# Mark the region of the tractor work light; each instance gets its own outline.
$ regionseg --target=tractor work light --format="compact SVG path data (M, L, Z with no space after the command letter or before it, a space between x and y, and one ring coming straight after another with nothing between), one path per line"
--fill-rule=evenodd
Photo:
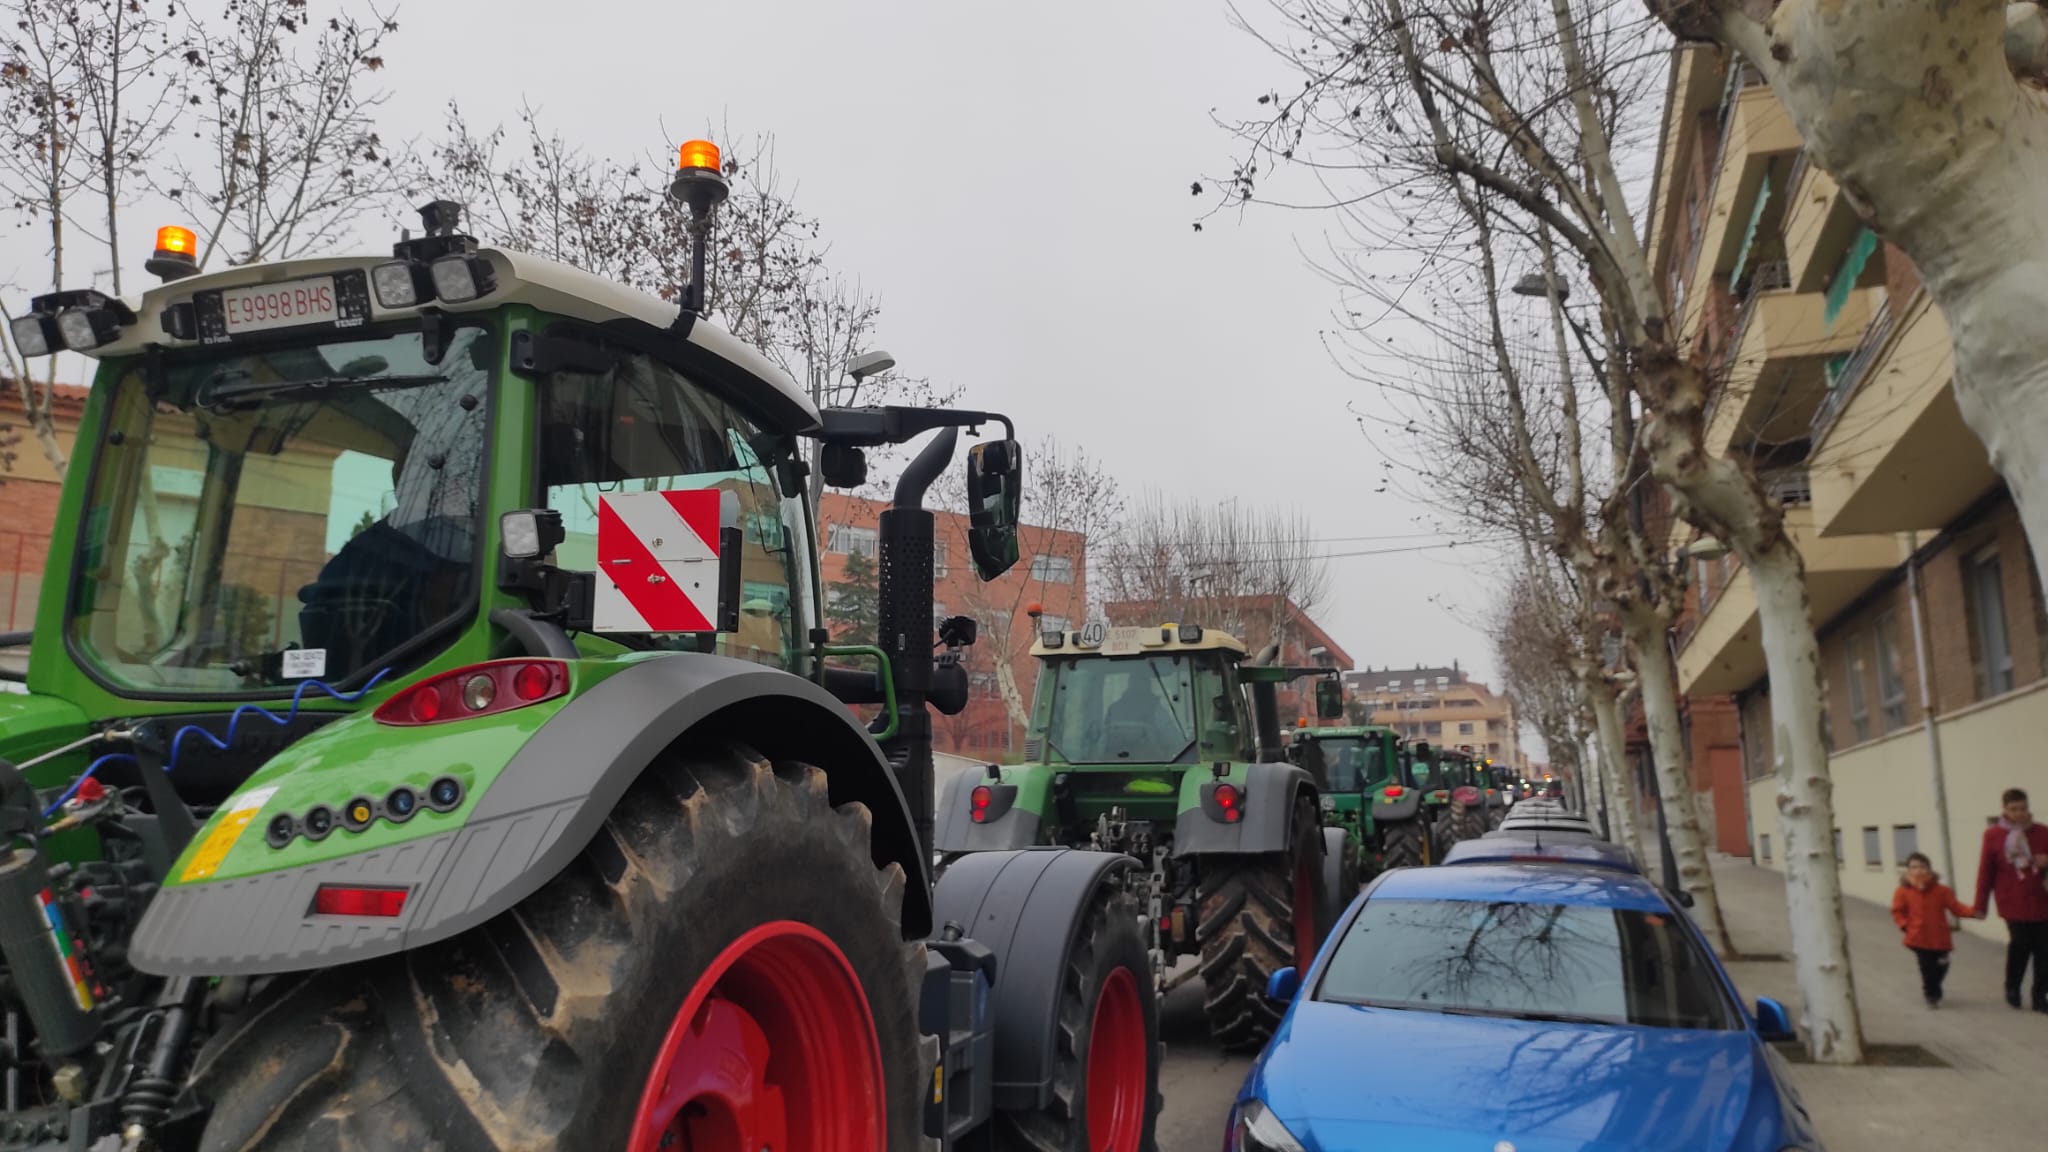
M409 262L396 261L375 266L371 271L370 279L378 304L387 309L414 307L421 303L425 290L432 290L432 279L420 276L420 266Z
M188 228L172 225L157 230L153 254L145 263L145 269L166 283L197 274L198 270L197 258L198 246L196 234Z
M495 275L488 260L476 254L453 254L438 258L430 263L429 268L436 296L445 303L464 303L488 294L496 288Z
M500 518L501 551L508 560L534 560L544 556L566 538L560 511L548 509L522 509L503 513Z
M1065 634L1059 631L1048 630L1041 633L1041 642L1047 649L1058 649L1064 646Z
M1203 630L1200 625L1192 624L1181 624L1178 628L1178 634L1180 642L1186 644L1191 644L1200 642L1203 636Z
M53 318L46 315L33 313L12 319L10 326L11 334L17 348L24 357L38 357L52 354L61 347L60 340L56 332Z

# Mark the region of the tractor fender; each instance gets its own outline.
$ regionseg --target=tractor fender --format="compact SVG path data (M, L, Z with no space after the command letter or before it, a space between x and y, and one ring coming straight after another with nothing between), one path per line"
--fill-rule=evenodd
M1069 955L1097 889L1124 873L1137 874L1137 861L1123 854L1050 847L964 855L942 874L932 898L932 916L940 934L952 926L994 953L996 968L989 1009L994 1029L993 1106L1002 1111L1028 1111L1046 1107L1053 1099L1058 1014Z
M905 933L920 938L931 928L927 864L919 851L911 816L884 753L842 704L809 680L768 666L714 655L677 653L639 661L582 693L541 726L479 795L462 826L415 840L299 867L218 881L166 887L153 899L132 941L133 964L159 976L268 974L334 966L417 948L468 931L518 904L577 859L639 773L677 740L740 740L770 759L802 759L826 771L833 805L860 801L872 814L872 846L878 864L898 863L905 872L903 919ZM410 890L402 913L387 923L345 923L309 914L320 884L403 886Z
M1246 764L1242 820L1229 824L1201 806L1183 809L1176 823L1174 850L1175 855L1214 854L1256 854L1287 851L1291 842L1291 824L1296 798L1303 792L1316 796L1313 779L1305 769L1283 762Z
M1370 814L1375 824L1410 820L1416 817L1422 804L1423 793L1414 789L1406 789L1401 797L1390 800L1381 794L1375 793L1372 798Z
M960 771L948 780L936 814L934 849L942 853L1001 851L1028 848L1039 842L1040 813L1047 790L1043 772L1021 772L1017 769L1003 770L1001 782L991 780L981 771ZM995 805L1001 809L994 817L978 824L971 816L971 795L975 785L990 784L998 790Z

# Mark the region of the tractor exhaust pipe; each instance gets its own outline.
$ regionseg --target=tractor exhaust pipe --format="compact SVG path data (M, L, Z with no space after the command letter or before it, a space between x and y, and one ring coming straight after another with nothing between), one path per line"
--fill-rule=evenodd
M879 646L886 652L895 684L897 733L888 752L912 815L923 859L929 860L933 848L935 795L930 712L927 706L933 674L933 572L935 517L921 505L930 488L951 461L957 445L957 429L943 427L916 456L899 479L890 508L881 513L878 536Z

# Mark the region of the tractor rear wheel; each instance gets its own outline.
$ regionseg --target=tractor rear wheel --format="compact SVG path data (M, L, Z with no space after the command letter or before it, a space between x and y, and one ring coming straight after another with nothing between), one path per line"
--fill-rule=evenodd
M1321 942L1326 926L1319 923L1325 903L1315 802L1304 795L1296 804L1287 852L1238 857L1211 856L1200 859L1199 910L1200 971L1205 987L1205 1010L1212 1037L1229 1050L1252 1049L1263 1044L1280 1021L1284 1008L1265 999L1266 984L1274 971L1290 965L1305 970Z
M1383 869L1423 866L1428 862L1428 839L1425 825L1420 819L1415 819L1383 824Z
M658 761L632 785L580 857L515 909L460 937L411 952L284 981L201 1053L193 1080L211 1109L202 1151L248 1150L500 1152L504 1149L751 1152L766 1147L838 1152L911 1152L921 1144L923 1084L914 977L923 973L922 946L901 939L902 869L872 863L869 812L859 804L832 807L822 771L799 763L769 763L739 745Z
M1154 1128L1158 1111L1159 1043L1158 998L1152 993L1147 939L1139 927L1143 911L1120 884L1104 883L1097 889L1067 957L1056 1034L1052 1101L1043 1109L1027 1113L997 1112L994 1122L995 1147L1020 1152L1156 1152Z

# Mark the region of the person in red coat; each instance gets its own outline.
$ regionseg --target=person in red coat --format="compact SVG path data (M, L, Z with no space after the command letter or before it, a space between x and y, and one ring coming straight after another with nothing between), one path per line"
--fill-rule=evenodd
M2048 1014L2048 829L2032 822L2026 792L2013 787L2002 795L2003 816L1984 832L1974 910L1981 917L1989 909L1989 899L1995 892L1997 912L2006 922L2009 935L2005 981L2006 1000L2013 1008L2021 1008L2020 987L2031 959L2033 970L2031 1003L2034 1010Z
M1904 944L1915 953L1919 966L1925 1000L1929 1008L1938 1008L1943 996L1943 983L1949 968L1954 936L1947 917L1951 914L1970 919L1977 915L1973 908L1961 902L1952 890L1940 882L1927 855L1915 852L1908 857L1906 870L1892 900L1892 916L1904 935Z

